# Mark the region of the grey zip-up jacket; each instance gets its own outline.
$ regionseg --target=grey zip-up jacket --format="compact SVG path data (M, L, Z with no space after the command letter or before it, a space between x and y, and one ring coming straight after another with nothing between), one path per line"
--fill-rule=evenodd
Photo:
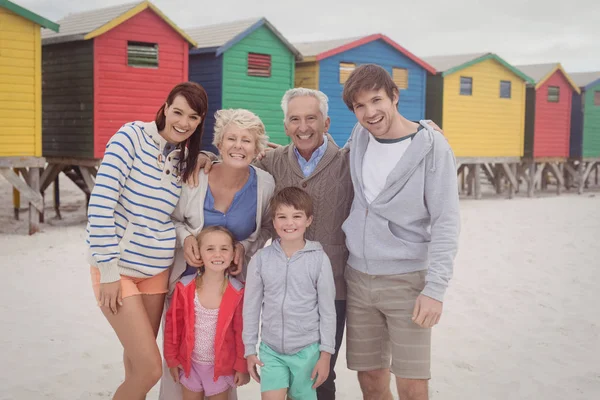
M369 140L369 132L358 123L353 130L350 144L350 165L355 194L350 214L342 227L346 236L346 243L350 253L348 265L358 271L372 275L387 275L408 273L427 269L426 284L422 294L441 302L453 273L454 258L457 252L460 227L459 203L455 157L444 136L428 125L426 121L421 121L422 128L414 137L408 148L388 177L383 191L369 204L365 198L362 174L364 156Z
M304 248L296 252L288 259L278 239L255 254L248 267L243 310L243 340L245 347L245 357L257 354L258 337L260 324L261 340L275 351L282 354L293 354L315 343L320 343L320 350L333 354L335 350L336 317L335 304L335 288L331 264L320 243L307 240Z

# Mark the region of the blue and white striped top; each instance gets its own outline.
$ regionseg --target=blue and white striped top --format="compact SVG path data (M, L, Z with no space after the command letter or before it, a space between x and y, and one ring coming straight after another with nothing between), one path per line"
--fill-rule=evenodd
M113 282L120 279L120 274L133 277L150 277L166 270L173 262L176 239L174 226L170 217L179 199L181 192L181 179L179 165L181 151L177 147L169 152L164 151L168 143L158 132L155 122L147 123L137 121L125 125L109 140L102 163L97 174L88 209L87 242L89 247L88 258L90 264L99 268L101 276L101 283Z

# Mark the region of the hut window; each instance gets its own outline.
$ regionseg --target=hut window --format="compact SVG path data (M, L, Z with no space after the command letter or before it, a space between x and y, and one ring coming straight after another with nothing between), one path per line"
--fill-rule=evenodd
M472 96L472 87L473 81L471 77L460 77L460 95Z
M596 106L600 106L600 91L595 91L594 94L594 105Z
M128 66L137 67L155 68L158 67L158 44L154 43L148 43L128 41L127 48L128 62Z
M271 77L271 55L265 54L252 53L248 53L248 68L247 72L248 76L265 77Z
M511 81L500 81L500 98L506 98L510 99L511 97Z
M548 89L548 102L559 102L559 96L560 94L559 87L553 86L549 86Z
M392 75L394 83L396 84L399 90L403 90L408 89L408 70L404 68L399 68L393 67L392 70Z
M340 62L339 67L339 80L340 84L345 84L350 75L354 70L356 68L356 64L352 63L342 62Z

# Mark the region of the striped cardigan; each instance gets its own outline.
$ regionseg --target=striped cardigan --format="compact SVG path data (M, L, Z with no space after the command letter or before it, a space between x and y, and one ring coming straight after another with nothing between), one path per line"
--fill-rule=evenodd
M121 275L136 277L150 277L167 270L173 261L176 238L174 226L170 217L179 199L181 192L181 179L179 167L180 152L178 148L163 156L166 141L158 132L155 122L147 123L137 121L125 125L109 140L102 163L97 174L88 209L87 241L89 249L88 260L90 264L99 268L102 284L119 280Z

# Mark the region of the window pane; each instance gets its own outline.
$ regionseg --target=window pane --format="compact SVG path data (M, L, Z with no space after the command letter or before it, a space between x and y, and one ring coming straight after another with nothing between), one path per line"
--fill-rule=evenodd
M560 93L559 91L559 87L551 86L549 86L548 89L548 102L559 102Z
M248 53L248 66L247 72L248 76L267 77L271 77L271 55L265 54L252 53Z
M399 68L393 67L392 70L392 77L394 82L398 87L399 90L403 90L408 89L408 70L404 68Z
M132 42L128 42L127 55L128 53L128 66L139 67L154 68L158 67L158 44L152 43Z
M511 82L509 81L501 81L500 84L500 98L511 98Z
M460 80L460 95L466 95L471 96L472 94L472 78L470 77L461 77Z
M595 91L594 94L594 105L596 106L600 106L600 91Z
M339 69L340 80L340 84L344 84L347 80L349 76L354 70L356 68L356 64L352 63L340 62Z

